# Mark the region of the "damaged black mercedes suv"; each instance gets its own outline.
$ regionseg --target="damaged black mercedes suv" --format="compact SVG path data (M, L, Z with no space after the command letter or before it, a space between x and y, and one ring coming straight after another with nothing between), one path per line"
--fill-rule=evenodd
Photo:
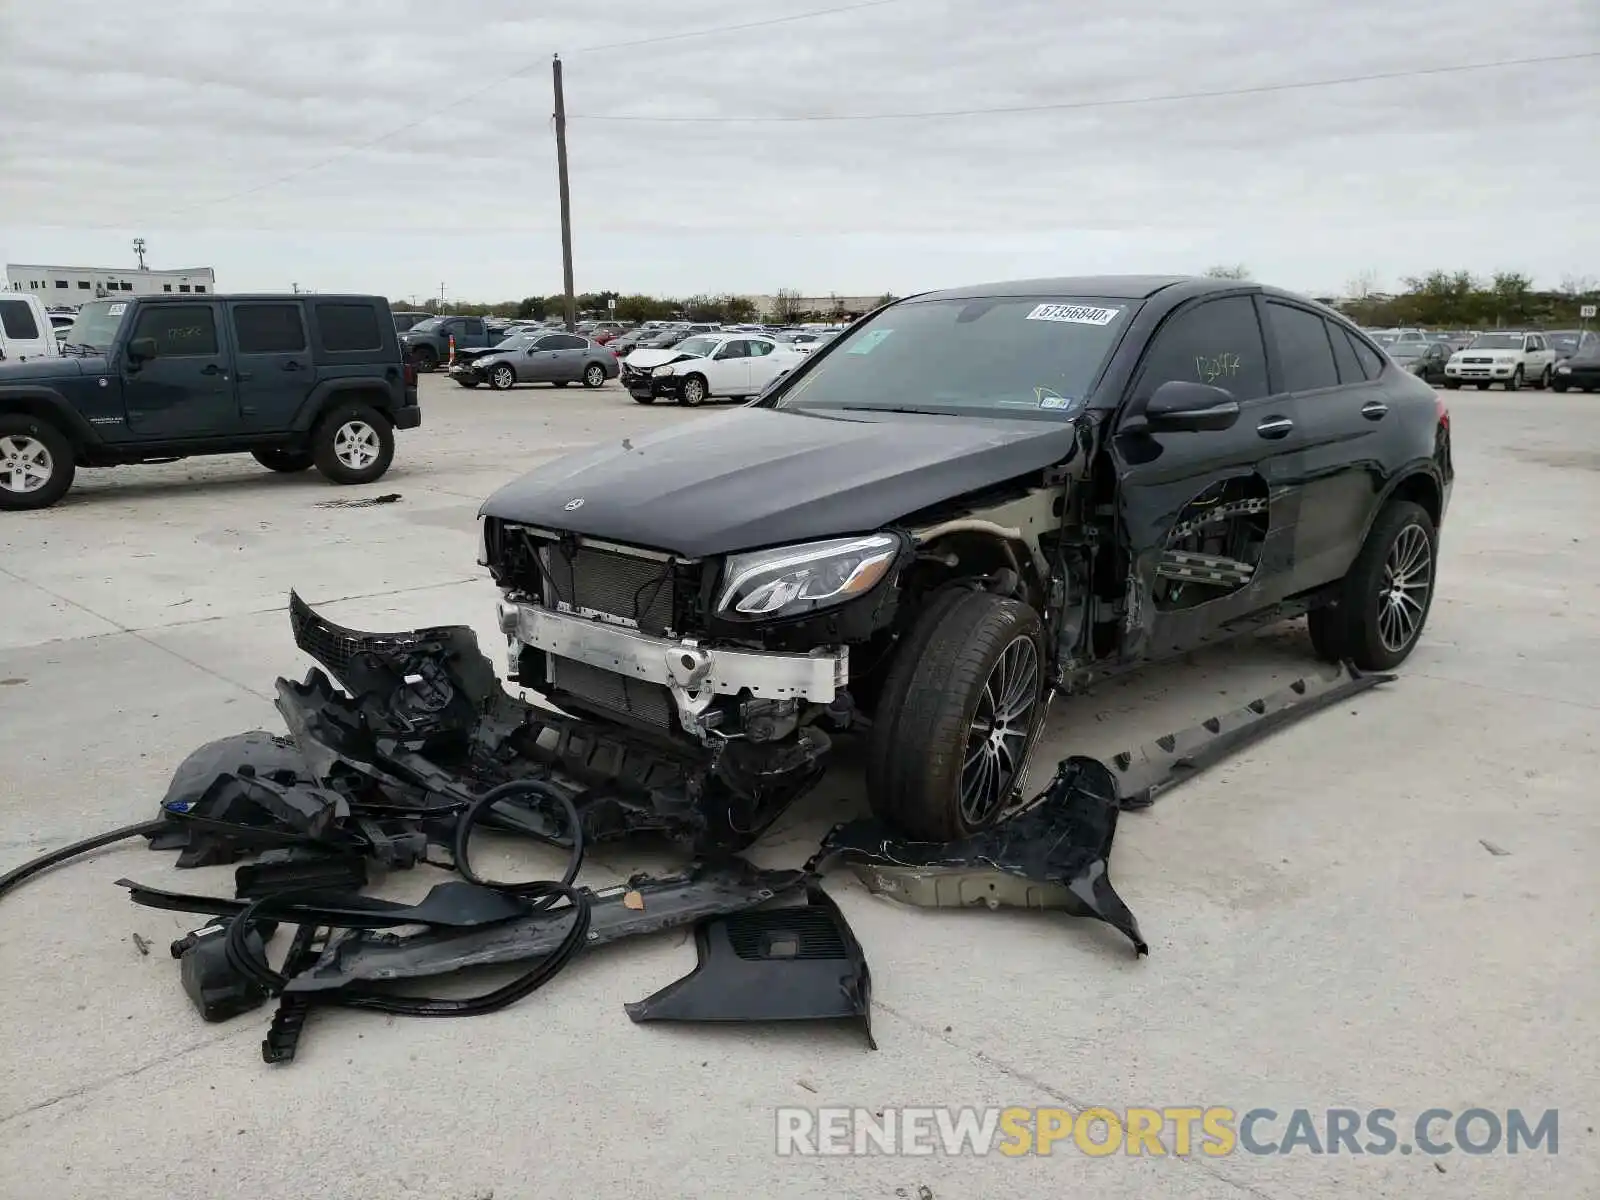
M666 762L716 824L751 838L820 776L836 733L865 734L868 796L876 813L910 837L946 841L992 824L1022 799L1027 759L1051 698L1128 668L1305 613L1317 654L1373 671L1398 665L1414 648L1433 600L1439 531L1453 480L1448 412L1432 388L1398 367L1339 314L1290 293L1236 281L1106 276L965 287L911 297L876 310L741 409L557 460L500 490L484 504L482 560L503 592L499 621L510 642L510 675L640 762Z

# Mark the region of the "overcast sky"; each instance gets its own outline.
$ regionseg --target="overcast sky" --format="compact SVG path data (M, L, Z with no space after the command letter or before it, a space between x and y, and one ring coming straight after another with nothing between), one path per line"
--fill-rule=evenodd
M853 0L621 0L555 6L482 0L56 1L0 7L0 260L70 265L132 265L131 237L148 239L151 267L214 265L221 290L353 290L486 301L560 291L561 268L549 57L559 50L565 65L578 290L876 294L1006 277L1109 271L1198 272L1215 263L1246 263L1256 278L1322 295L1367 270L1385 287L1429 267L1521 270L1552 287L1565 275L1600 276L1600 58L1209 99L1088 106L1097 103L1600 50L1600 2L1589 0L1143 0L896 0L801 20L632 46L618 44L845 6ZM922 119L795 121L769 118L911 113L1033 105L1081 107ZM719 120L691 122L597 119L688 116Z

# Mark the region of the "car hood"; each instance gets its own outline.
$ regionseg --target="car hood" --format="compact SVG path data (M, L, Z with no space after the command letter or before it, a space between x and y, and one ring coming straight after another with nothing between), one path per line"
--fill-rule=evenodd
M554 460L499 490L484 503L479 515L698 557L874 530L947 499L1041 469L1071 456L1077 439L1073 425L1033 421L860 413L825 417L748 407Z
M25 361L10 356L0 362L0 387L15 383L28 383L58 379L76 378L86 374L99 374L105 371L105 359L99 355L84 357L75 354L29 356Z
M649 369L667 362L690 356L682 355L674 348L656 349L641 348L634 350L627 354L624 360L628 365L641 369Z

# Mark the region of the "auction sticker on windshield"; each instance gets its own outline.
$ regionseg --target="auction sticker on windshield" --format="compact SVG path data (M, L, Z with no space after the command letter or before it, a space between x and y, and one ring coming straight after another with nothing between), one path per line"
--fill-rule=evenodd
M1099 326L1109 325L1121 312L1122 308L1104 308L1078 305L1042 304L1034 308L1025 319L1032 320L1085 324Z
M108 308L107 312L109 316L118 316L125 313L127 306L125 302L112 303Z

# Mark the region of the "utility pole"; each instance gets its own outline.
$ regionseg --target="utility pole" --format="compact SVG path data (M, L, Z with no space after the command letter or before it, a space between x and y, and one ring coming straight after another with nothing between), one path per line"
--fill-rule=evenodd
M446 285L441 281L439 293L439 311L442 315L445 310L445 301Z
M562 65L557 54L552 59L554 95L554 118L557 150L563 265L565 324L569 333L575 329L576 319L571 236L570 203L566 140L566 118L563 87Z
M133 248L139 260L139 270L143 272L146 268L145 260L146 250L146 242L144 238L140 237L136 237L133 241Z

